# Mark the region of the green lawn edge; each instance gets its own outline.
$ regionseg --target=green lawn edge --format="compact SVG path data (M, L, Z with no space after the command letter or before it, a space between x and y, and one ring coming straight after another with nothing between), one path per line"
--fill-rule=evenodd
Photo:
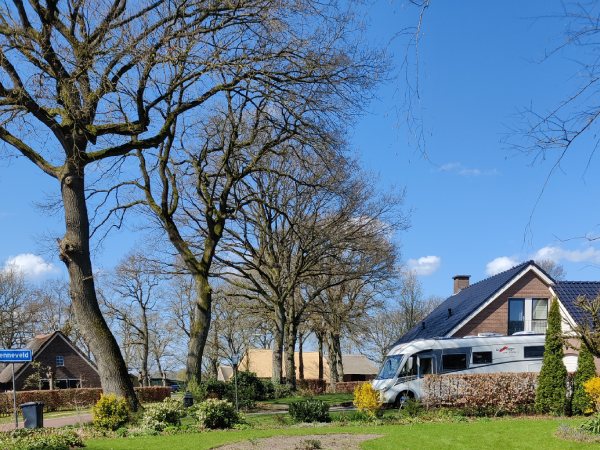
M382 435L382 437L364 442L360 447L365 450L422 449L426 448L433 449L522 449L528 450L598 448L598 444L565 441L554 436L560 424L575 426L580 423L581 419L568 419L564 418L550 419L526 418L528 419L501 419L454 423L423 423L407 425L371 425L351 426L323 425L277 429L216 431L165 436L152 436L106 439L93 439L86 441L86 446L89 450L154 449L200 450L213 448L224 444L274 436L288 436L345 433Z

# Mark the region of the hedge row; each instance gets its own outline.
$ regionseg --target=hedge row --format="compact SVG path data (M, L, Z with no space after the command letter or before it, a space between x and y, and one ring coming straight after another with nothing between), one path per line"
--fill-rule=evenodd
M536 393L537 373L493 373L489 374L457 375L433 375L425 377L423 385L423 402L428 406L447 406L458 407L473 413L484 414L518 413L531 412L534 407Z
M300 380L297 380L297 388L301 390L309 391L313 394L317 395L325 392L327 387L327 383L325 380L313 379L304 379Z
M327 387L327 393L353 393L356 387L365 382L363 381L353 381L351 382L339 382L334 384L336 385L330 384Z
M82 388L80 389L66 389L44 390L22 391L17 392L17 405L28 402L37 401L44 403L44 411L48 412L60 410L82 408L94 405L99 399L102 392L102 388ZM135 390L139 400L142 402L158 402L170 396L171 391L169 387L155 386L153 387L136 387ZM13 410L13 401L12 392L0 393L0 414L12 414Z

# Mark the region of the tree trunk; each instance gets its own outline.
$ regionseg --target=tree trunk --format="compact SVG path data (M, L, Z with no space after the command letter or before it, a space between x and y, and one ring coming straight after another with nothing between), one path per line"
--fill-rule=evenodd
M142 350L142 366L143 386L150 386L149 361L149 329L146 311L143 307L142 320L142 325L144 332Z
M339 334L334 334L334 348L336 353L337 371L338 378L337 381L344 381L344 374L342 354L341 343L341 339Z
M298 333L298 348L299 362L298 366L299 378L300 380L304 380L304 372L303 351L303 345L304 337L303 333Z
M275 316L276 322L275 324L272 363L272 383L281 384L282 380L283 350L284 345L285 315L285 309L283 303L279 302L276 307Z
M119 347L100 310L95 290L89 247L89 223L85 195L83 168L77 170L71 167L61 178L61 191L64 208L66 231L65 235L59 243L60 257L68 269L70 281L70 294L77 323L85 341L89 343L90 348L95 357L103 391L107 393L113 393L126 399L131 409L137 411L139 404Z
M330 372L330 383L332 392L336 392L336 384L339 380L338 368L337 353L335 346L333 335L330 332L328 335L328 360Z
M324 351L323 334L321 333L317 333L316 336L317 336L318 346L318 377L319 381L324 379L324 374L323 351Z
M212 291L207 274L194 274L194 278L197 291L196 293L197 299L194 308L193 320L191 321L190 334L186 367L186 381L189 382L193 380L198 383L201 381L201 372L202 358L209 331L211 319Z
M296 388L296 376L295 353L295 348L297 333L297 325L293 319L293 308L290 308L292 318L287 320L287 332L285 344L286 350L286 382L294 391Z

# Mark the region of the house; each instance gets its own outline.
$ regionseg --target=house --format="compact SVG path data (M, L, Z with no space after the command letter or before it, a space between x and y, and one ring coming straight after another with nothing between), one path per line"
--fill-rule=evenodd
M362 355L343 355L342 360L344 371L343 381L361 381L373 379L378 374L378 367L366 357ZM239 370L254 372L260 378L269 379L272 375L272 350L268 349L249 349L242 359L239 366ZM319 378L319 352L303 352L304 379L310 379L314 380ZM229 366L220 366L218 373L218 380L229 380L233 374L233 369ZM329 383L329 366L326 356L323 359L323 379ZM299 353L295 353L296 374L296 378L299 379ZM285 378L285 354L284 361L283 375Z
M394 345L418 339L441 337L460 337L492 333L505 335L520 332L546 333L549 303L556 297L561 312L563 332L567 335L572 334L573 327L583 319L584 315L576 305L576 300L581 294L592 298L600 293L600 282L555 281L533 261L528 261L471 285L469 275L458 275L454 277L454 293L443 302L422 321L402 336ZM577 362L577 350L567 345L564 362L569 371L575 371Z
M39 374L39 386L43 389L50 389L52 379L53 388L100 387L100 378L95 364L59 330L49 334L35 336L25 347L32 350L32 362L14 364L16 390L37 389L33 386L24 386L29 376ZM0 370L0 390L7 390L12 389L12 368L10 363ZM35 362L39 362L39 369L35 367Z

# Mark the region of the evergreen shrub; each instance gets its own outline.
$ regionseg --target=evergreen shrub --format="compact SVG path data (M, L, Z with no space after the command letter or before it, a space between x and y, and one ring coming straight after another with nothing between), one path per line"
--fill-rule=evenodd
M561 324L561 318L557 299L553 299L551 305L548 317L548 326L546 334L545 348L542 366L538 379L538 384L536 392L535 408L538 413L560 415L565 414L566 400L566 387L567 371L563 361L564 354L563 349L564 344L562 335Z
M572 403L572 412L577 415L588 414L594 411L594 401L590 395L585 391L584 384L589 380L596 376L596 370L593 357L586 345L582 343L578 358L578 365L574 380Z

